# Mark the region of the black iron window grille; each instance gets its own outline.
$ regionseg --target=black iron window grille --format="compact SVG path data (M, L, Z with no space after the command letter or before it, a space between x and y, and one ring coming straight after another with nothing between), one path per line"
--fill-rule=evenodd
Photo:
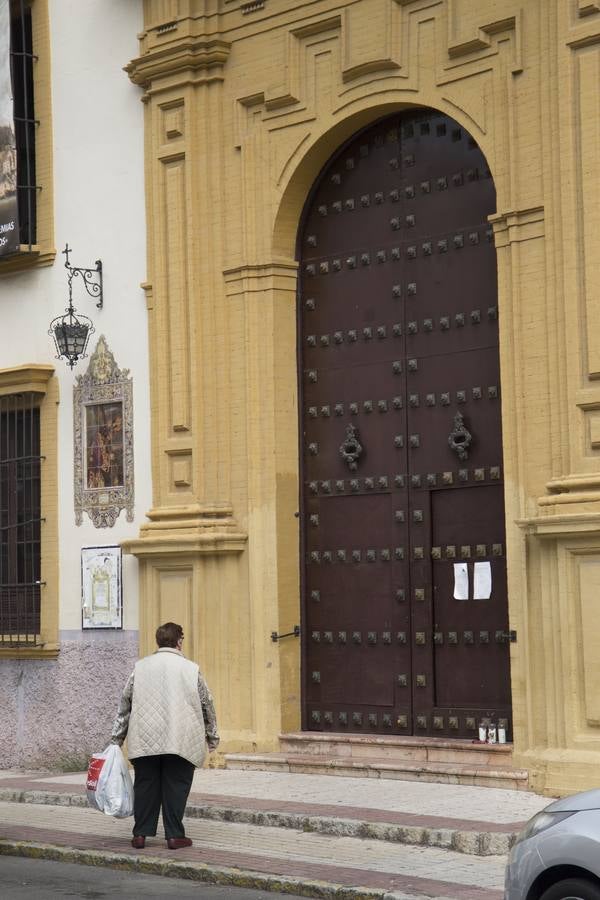
M41 471L39 394L24 392L0 397L0 647L37 644L40 632L41 564Z
M20 245L27 245L29 249L36 243L36 211L38 186L36 185L35 136L37 121L34 114L34 64L37 59L33 52L31 9L27 0L11 0L11 68L16 146L17 150L17 189Z

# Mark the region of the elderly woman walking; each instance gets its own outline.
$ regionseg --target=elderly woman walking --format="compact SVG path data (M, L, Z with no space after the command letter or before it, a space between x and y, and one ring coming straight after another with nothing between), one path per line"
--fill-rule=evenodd
M207 751L215 750L219 742L213 700L197 664L185 658L182 652L183 630L180 625L168 622L158 628L156 633L157 651L137 662L123 692L111 739L120 746L127 736L128 755L134 766L134 823L132 847L143 850L146 837L156 835L161 805L167 847L174 849L191 846L192 841L184 835L183 817L193 778L195 768L202 765Z

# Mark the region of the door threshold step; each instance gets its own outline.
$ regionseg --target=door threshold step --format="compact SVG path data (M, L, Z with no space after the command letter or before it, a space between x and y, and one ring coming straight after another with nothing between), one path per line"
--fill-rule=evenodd
M388 735L369 735L326 732L291 732L278 735L281 752L314 756L335 756L343 758L359 759L377 757L395 761L404 760L447 763L471 763L478 768L482 765L510 766L512 757L512 744L488 744L466 739L460 739Z
M373 756L356 759L345 757L280 752L260 754L225 754L225 765L226 769L237 769L332 775L351 777L366 777L467 785L517 790L528 790L528 771L521 769L516 769L510 766L428 761L416 761Z

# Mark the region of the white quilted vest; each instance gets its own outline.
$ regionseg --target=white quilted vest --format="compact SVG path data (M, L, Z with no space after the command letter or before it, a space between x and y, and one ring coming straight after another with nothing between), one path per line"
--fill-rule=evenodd
M132 759L145 756L163 754L177 754L198 767L202 765L206 752L205 726L198 688L199 667L175 649L159 648L155 653L140 660L135 664L132 705L127 738L128 757Z

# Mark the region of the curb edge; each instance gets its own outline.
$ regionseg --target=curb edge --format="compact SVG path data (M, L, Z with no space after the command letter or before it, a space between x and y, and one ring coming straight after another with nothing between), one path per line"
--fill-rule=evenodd
M95 866L212 884L255 889L330 900L398 900L409 895L377 889L351 887L340 884L271 874L185 861L167 861L154 857L137 857L105 851L68 848L43 843L16 841L0 838L0 855L49 860L82 865Z

